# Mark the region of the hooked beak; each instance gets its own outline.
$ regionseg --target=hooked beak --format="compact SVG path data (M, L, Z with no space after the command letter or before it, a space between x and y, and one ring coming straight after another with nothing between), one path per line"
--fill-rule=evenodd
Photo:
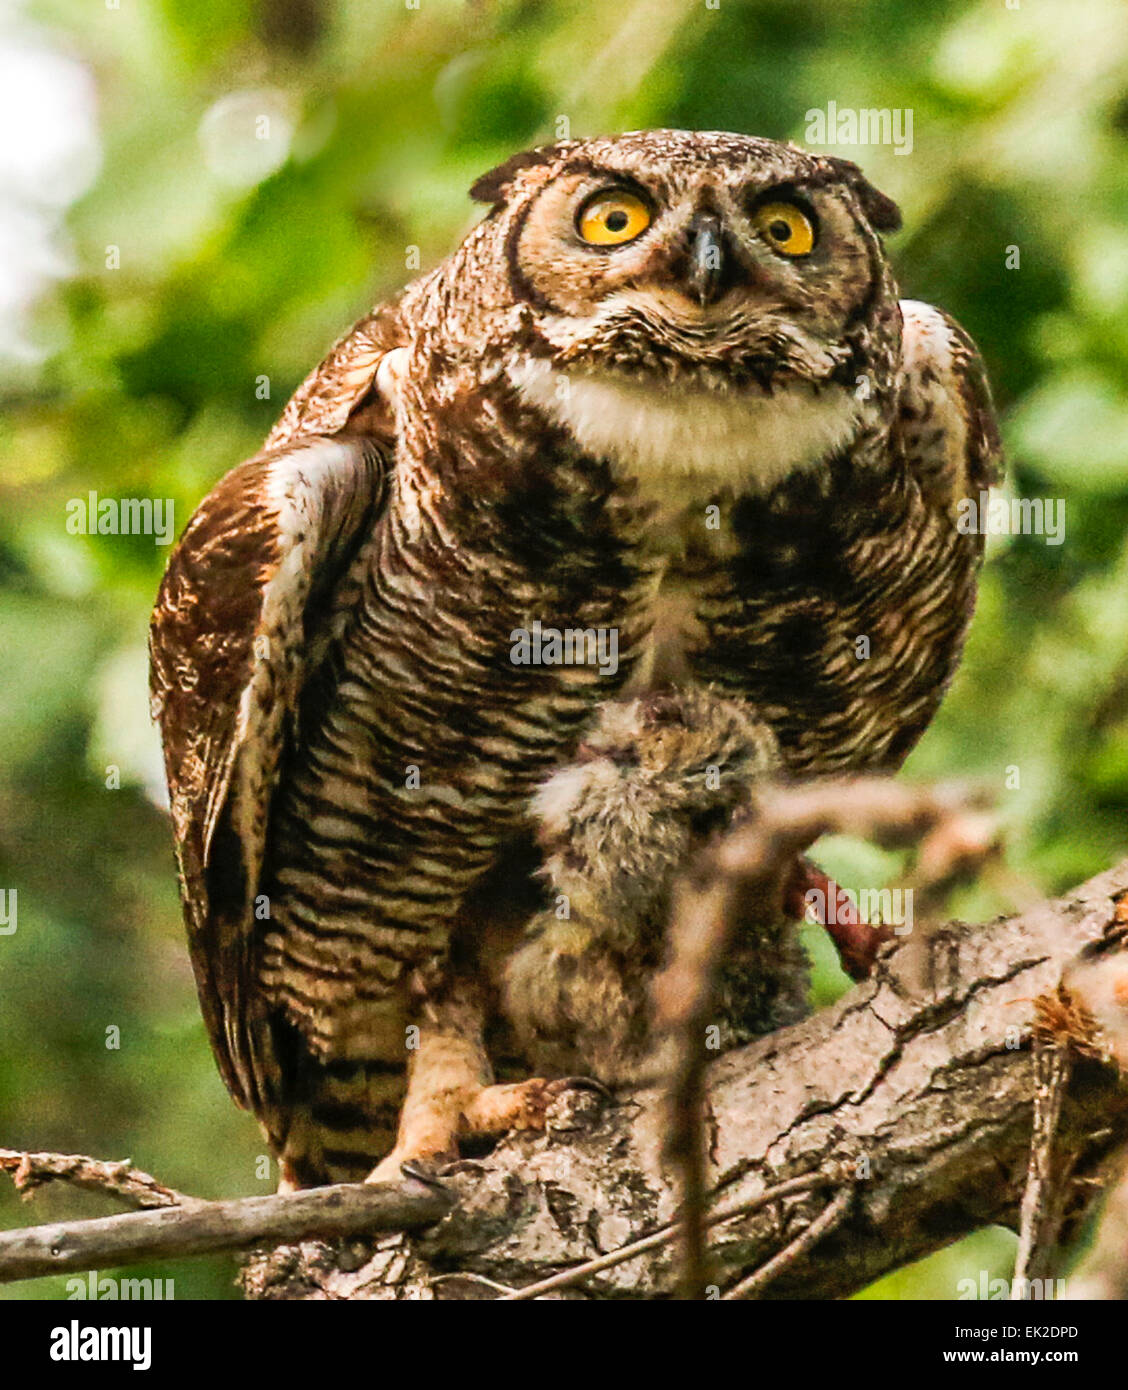
M687 278L688 287L703 308L716 301L727 286L724 239L719 218L711 213L696 216L690 226L689 260Z

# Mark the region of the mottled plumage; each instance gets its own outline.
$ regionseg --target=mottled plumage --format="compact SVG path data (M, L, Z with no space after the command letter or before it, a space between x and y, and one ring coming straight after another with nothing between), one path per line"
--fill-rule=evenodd
M387 1147L412 1069L395 1148L377 1171L393 1176L402 1157L449 1154L456 1134L540 1123L549 1089L540 1081L493 1088L484 1030L530 1010L500 979L530 909L532 796L598 725L604 703L706 686L772 741L785 774L896 768L931 718L956 665L973 602L982 539L956 529L956 502L991 482L997 443L986 382L973 344L939 309L898 299L879 234L898 226L897 209L849 163L733 134L658 131L562 144L519 156L474 186L492 210L449 259L346 334L290 402L261 454L226 476L197 511L168 567L152 625L153 703L162 726L190 944L206 1020L227 1085L258 1115L292 1182L361 1176ZM617 667L513 663L515 634L535 628L615 630ZM585 219L604 207L600 245L585 240ZM781 249L796 227L812 242L796 255Z
M652 984L666 957L668 919L675 880L700 848L748 810L754 786L782 770L778 746L770 729L756 720L746 704L691 686L625 702L608 702L573 762L549 779L533 801L550 902L527 923L522 942L502 962L500 1015L514 1035L507 1045L540 1071L594 1075L613 1085L657 1080L667 1068L670 1049L654 1038ZM808 972L794 922L767 909L760 921L746 921L717 981L714 1050L722 1050L803 1016Z

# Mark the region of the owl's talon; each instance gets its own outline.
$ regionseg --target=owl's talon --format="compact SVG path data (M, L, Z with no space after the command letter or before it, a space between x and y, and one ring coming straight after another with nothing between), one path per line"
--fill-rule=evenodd
M429 1187L444 1192L448 1190L440 1179L458 1164L444 1164L415 1159L407 1159L400 1163L400 1171L406 1177L420 1182Z
M570 1076L550 1082L548 1088L554 1096L568 1090L576 1090L592 1092L597 1094L607 1102L612 1102L614 1098L613 1093L601 1082L593 1078L585 1076Z
M550 1082L546 1090L550 1097L545 1128L549 1135L566 1135L591 1128L601 1116L605 1105L613 1102L613 1096L606 1086L592 1078L581 1076L573 1076Z
M416 1181L433 1188L442 1186L438 1176L443 1167L452 1157L451 1153L422 1154L412 1155L393 1148L363 1180L368 1184L390 1183L401 1186L405 1181Z
M487 1171L487 1166L478 1160L466 1158L460 1158L444 1165L439 1171L439 1178L445 1178L467 1173L482 1173Z

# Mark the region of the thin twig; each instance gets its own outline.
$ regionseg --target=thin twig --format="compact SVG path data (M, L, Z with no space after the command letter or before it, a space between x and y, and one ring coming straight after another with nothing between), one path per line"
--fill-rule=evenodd
M433 1276L430 1281L432 1287L454 1282L464 1281L476 1284L508 1297L518 1292L508 1285L500 1283L483 1275L468 1271L457 1271ZM501 1299L494 1301L505 1301Z
M105 1161L82 1155L24 1151L0 1148L0 1169L9 1172L17 1190L22 1196L30 1196L37 1188L53 1181L59 1181L85 1190L96 1191L122 1199L135 1207L145 1209L181 1205L195 1200L164 1185L148 1173L133 1166L130 1160Z
M0 1282L128 1264L159 1257L179 1257L245 1248L258 1243L282 1244L314 1237L327 1238L406 1230L433 1224L449 1211L452 1200L438 1188L413 1182L400 1184L343 1184L290 1193L213 1202L193 1200L185 1204L82 1221L51 1224L0 1233Z
M760 1268L725 1293L724 1300L755 1299L770 1282L812 1248L828 1233L838 1226L844 1218L853 1200L854 1190L850 1186L840 1192L804 1231Z
M1011 1290L1011 1300L1023 1299L1029 1279L1042 1279L1047 1274L1051 1257L1058 1240L1062 1204L1055 1199L1055 1142L1063 1100L1071 1070L1071 1058L1066 1045L1035 1035L1034 1056L1036 1085L1033 1109L1033 1123L1026 1181L1021 1206L1019 1242Z
M923 838L917 849L904 889L912 892L915 914L923 920L937 915L955 887L974 882L979 878L988 864L1002 862L1002 839L997 817L989 812L971 808L945 818Z
M592 1259L507 1295L501 1301L529 1301L547 1293L575 1285L590 1275L604 1271L673 1241L682 1229L681 1220L675 1219L651 1233L616 1250ZM711 1228L741 1216L750 1214L788 1196L812 1191L841 1182L841 1174L834 1172L822 1171L796 1177L775 1185L757 1196L703 1216L703 1227Z
M738 916L737 885L732 879L720 878L702 888L687 880L676 889L671 964L655 986L665 990L665 1003L660 1005L663 1021L668 1028L675 1020L680 1034L677 1063L670 1086L668 1104L673 1116L667 1134L666 1153L681 1177L681 1297L692 1302L703 1299L707 1282L705 1254L705 1206L706 1180L702 1117L706 1062L705 1033L712 1001L715 965L729 938L729 924Z

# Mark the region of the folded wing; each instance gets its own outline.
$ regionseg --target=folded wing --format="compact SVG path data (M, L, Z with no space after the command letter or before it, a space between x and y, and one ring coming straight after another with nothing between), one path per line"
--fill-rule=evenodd
M270 1031L254 981L256 910L267 846L270 810L298 730L303 690L349 616L394 462L394 421L378 384L380 363L394 352L390 331L368 321L342 341L296 395L262 453L228 472L196 511L172 556L159 591L150 631L152 706L161 730L184 909L201 1006L222 1074L236 1100L261 1115L276 1099L277 1062L271 1054Z
M985 367L973 341L954 319L938 308L918 301L906 300L900 302L904 321L901 386L896 430L905 458L927 490L954 505L962 497L975 495L1000 480L1002 459L999 433Z

